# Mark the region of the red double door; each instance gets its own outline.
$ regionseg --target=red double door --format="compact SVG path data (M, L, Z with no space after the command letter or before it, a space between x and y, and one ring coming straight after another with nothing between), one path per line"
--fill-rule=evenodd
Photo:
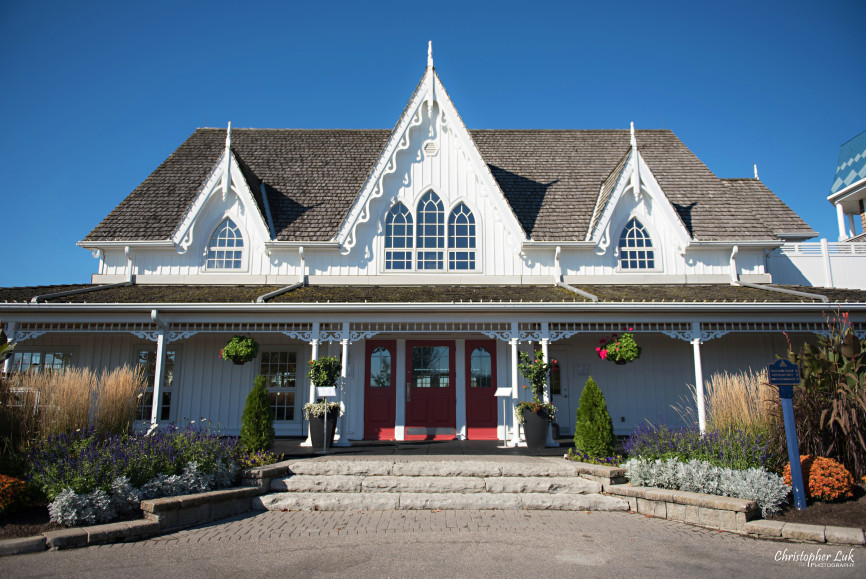
M410 440L447 440L456 438L456 408L455 345L453 341L409 341L406 345L405 401L398 401L396 395L396 343L392 341L368 341L366 347L365 398L365 439L394 440L397 403L405 403L405 439ZM467 434L469 439L497 439L497 409L494 394L496 383L495 342L490 340L466 341L465 356L465 391Z

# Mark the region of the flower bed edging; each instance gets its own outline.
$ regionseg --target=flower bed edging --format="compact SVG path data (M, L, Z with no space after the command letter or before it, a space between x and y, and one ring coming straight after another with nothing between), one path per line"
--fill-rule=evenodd
M167 531L180 529L246 512L252 509L252 498L268 492L271 479L284 477L288 471L289 461L245 470L240 474L243 486L202 493L145 500L140 504L145 517L141 520L115 522L85 527L75 527L46 532L38 536L0 540L0 557L20 554L81 547L114 542L133 541L157 535Z
M746 523L760 516L760 512L755 501L751 500L650 487L636 487L625 484L617 484L606 487L605 492L624 497L629 503L630 509L639 513L656 517L694 524L715 529L744 533Z

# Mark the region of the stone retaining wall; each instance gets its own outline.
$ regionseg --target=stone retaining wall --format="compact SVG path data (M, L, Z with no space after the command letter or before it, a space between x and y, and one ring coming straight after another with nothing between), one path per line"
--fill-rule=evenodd
M743 499L648 487L635 487L625 484L616 484L605 488L606 492L625 498L628 502L631 510L651 516L699 525L711 528L742 533L746 532L746 523L760 516L760 512L755 501Z

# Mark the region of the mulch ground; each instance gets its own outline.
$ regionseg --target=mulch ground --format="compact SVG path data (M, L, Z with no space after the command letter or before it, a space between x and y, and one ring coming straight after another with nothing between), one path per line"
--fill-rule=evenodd
M807 502L807 508L801 511L796 509L792 504L786 505L782 512L768 517L768 519L794 523L860 528L866 531L866 490L860 486L855 486L854 493L854 498L841 502L831 503L826 503L814 501Z
M25 537L35 536L47 531L59 530L65 528L57 523L50 522L47 506L40 506L29 506L4 516L0 518L0 540ZM134 520L143 518L143 513L139 510L118 518L117 521Z

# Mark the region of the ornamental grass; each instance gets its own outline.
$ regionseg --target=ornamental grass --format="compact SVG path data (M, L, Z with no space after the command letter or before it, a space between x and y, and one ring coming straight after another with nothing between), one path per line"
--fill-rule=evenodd
M704 384L704 394L707 429L715 431L733 430L752 430L763 433L769 433L774 429L777 419L777 412L780 402L777 389L769 384L766 371L730 373L726 372L715 372ZM689 385L690 393L687 401L671 406L687 424L697 425L697 394L694 385Z

